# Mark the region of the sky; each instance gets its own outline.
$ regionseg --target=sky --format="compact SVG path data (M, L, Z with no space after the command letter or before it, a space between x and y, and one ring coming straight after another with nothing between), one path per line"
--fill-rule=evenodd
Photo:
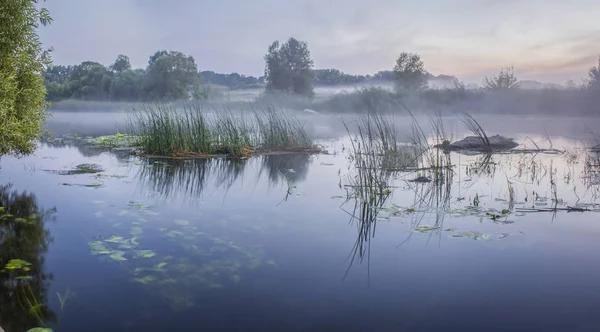
M512 66L520 79L531 79L545 82L564 83L571 78L577 83L586 78L590 67L597 65L600 52L600 0L370 0L72 0L48 0L41 5L49 9L54 21L50 26L39 29L40 37L45 47L53 47L54 64L77 64L83 61L96 61L109 66L119 53L129 56L133 67L145 67L150 54L162 49L181 51L194 57L200 70L260 76L264 71L264 56L269 45L276 40L283 41L293 37L307 42L316 68L335 68L351 74L371 74L381 70L391 70L400 52L420 53L427 70L435 74L454 75L466 83L481 83L483 77L496 73L503 67Z

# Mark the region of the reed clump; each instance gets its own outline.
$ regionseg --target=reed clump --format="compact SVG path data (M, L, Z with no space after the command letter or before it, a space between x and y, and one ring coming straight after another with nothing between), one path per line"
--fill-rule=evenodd
M159 156L180 157L206 157L214 155L226 155L234 157L249 157L252 153L298 151L317 152L318 150L307 134L302 123L292 116L272 108L265 111L253 111L253 116L244 116L244 114L235 114L229 110L215 111L208 111L202 103L196 102L185 104L179 107L168 104L157 104L145 105L135 111L130 121L130 130L134 136L138 138L138 144L143 154Z

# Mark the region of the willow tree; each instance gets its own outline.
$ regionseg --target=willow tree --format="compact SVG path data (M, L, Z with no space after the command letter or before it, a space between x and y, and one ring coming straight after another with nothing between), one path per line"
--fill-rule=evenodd
M38 0L1 0L0 5L0 156L8 154L19 156L32 153L36 146L36 141L42 133L42 124L46 116L45 110L47 105L45 101L46 92L43 82L44 67L50 63L49 51L43 50L37 32L40 24L45 26L52 21L46 8L38 9Z

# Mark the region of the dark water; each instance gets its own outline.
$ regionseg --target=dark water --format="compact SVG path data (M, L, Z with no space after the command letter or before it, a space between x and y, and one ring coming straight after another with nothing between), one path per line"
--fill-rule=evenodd
M332 155L265 156L243 161L218 159L167 163L163 160L144 160L80 146L42 146L34 156L21 159L3 158L0 163L0 185L0 203L15 216L39 213L42 222L25 226L8 217L0 230L2 264L17 257L32 263L31 271L0 272L0 324L6 332L23 331L36 326L47 326L56 331L538 331L600 331L600 263L600 220L596 212L514 213L497 220L466 210L477 194L480 209L507 209L507 178L513 183L517 207L546 207L557 190L561 206L595 206L597 185L578 143L567 138L553 137L553 143L577 151L573 160L563 155L496 156L494 173L476 174L469 170L478 157L451 155L459 167L450 182L448 207L439 208L440 193L423 184L408 182L411 174L393 174L395 189L368 232L355 217L354 200L345 201L348 179L347 140L323 141ZM67 175L58 173L81 164L97 164L104 170L100 173ZM32 314L27 304L32 297L42 305L39 318ZM420 225L440 225L440 230L423 232L413 231ZM477 232L478 237L452 237L465 232ZM33 276L29 281L15 281L17 275ZM22 285L32 283L31 292Z

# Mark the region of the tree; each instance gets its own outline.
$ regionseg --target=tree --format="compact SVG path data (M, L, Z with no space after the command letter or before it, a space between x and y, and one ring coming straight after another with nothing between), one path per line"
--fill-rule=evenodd
M118 54L117 58L113 64L109 67L109 69L115 72L122 72L126 70L130 70L131 66L130 61L128 56L122 54Z
M513 90L519 88L518 80L514 72L513 67L507 67L502 69L501 69L500 73L494 76L490 77L485 77L483 83L485 89L497 91L502 90Z
M132 69L125 70L115 73L112 79L109 91L109 99L115 101L120 101L124 100L129 101L138 101L143 99L143 87L145 76L145 70L141 69L132 70Z
M598 62L598 66L592 67L589 71L588 89L598 91L600 91L600 58L599 56Z
M86 100L106 100L109 98L111 82L113 77L113 73L109 71L106 67L99 63L90 61L86 61L74 67L70 79L70 85L71 97Z
M573 90L577 89L577 87L575 83L572 79L570 79L565 82L565 89L569 90Z
M428 73L425 69L424 64L419 55L417 54L402 52L396 61L396 64L394 68L395 80L396 87L398 91L404 91L421 90L427 86L427 77Z
M168 52L163 50L157 52L150 57L144 84L144 89L147 98L172 100L179 99L187 99L192 91L200 84L200 78L194 58L191 56L187 56L181 52L173 51Z
M49 51L44 51L36 31L40 24L46 25L52 22L47 9L37 7L38 0L13 0L9 1L0 1L0 146L0 155L12 154L18 156L32 153L36 146L36 141L42 134L42 123L46 117L46 109L44 80L43 76L46 66L50 64Z
M281 44L277 41L273 42L269 47L268 52L265 56L265 69L266 87L267 91L281 91L306 96L313 96L313 82L314 76L313 69L313 61L311 58L307 43L291 38L285 43Z

